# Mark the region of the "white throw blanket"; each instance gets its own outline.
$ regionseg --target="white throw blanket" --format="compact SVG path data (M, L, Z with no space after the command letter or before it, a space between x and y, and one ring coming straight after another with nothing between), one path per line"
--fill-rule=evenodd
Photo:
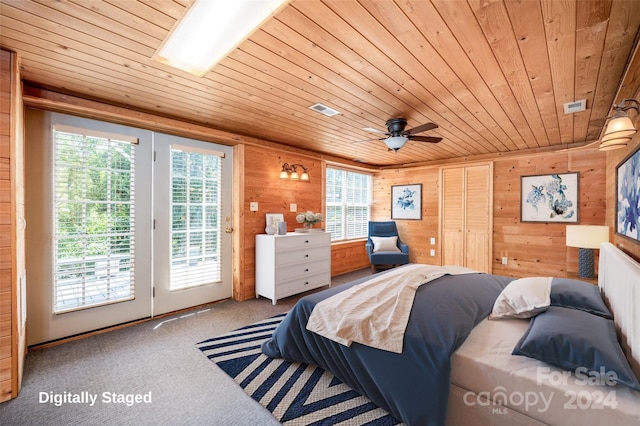
M477 271L457 266L439 266L416 264L409 264L350 288L320 302L314 307L306 327L309 330L346 346L350 346L352 341L376 348L398 353L402 353L404 336L416 291L420 286L446 274L453 275L472 273L477 273Z

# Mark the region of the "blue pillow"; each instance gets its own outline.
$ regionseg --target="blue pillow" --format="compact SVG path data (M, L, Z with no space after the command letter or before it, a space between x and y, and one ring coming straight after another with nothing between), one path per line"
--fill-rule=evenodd
M551 285L550 301L550 305L582 310L609 319L613 319L613 317L603 301L599 287L583 281L573 279L559 278L553 278Z
M575 373L578 367L586 368L585 375L601 377L602 370L615 382L636 390L640 392L640 383L632 371L618 342L613 321L608 319L579 310L551 306L548 310L533 318L530 322L528 329L513 350L512 354L527 356ZM610 377L614 371L617 377Z

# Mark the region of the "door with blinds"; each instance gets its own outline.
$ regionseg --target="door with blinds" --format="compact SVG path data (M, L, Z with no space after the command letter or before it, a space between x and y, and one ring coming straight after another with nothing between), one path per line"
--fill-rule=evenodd
M29 276L27 282L28 344L32 345L151 316L151 288L149 242L151 238L151 132L122 126L58 114L27 110L28 167L26 172L27 192L27 268Z
M153 311L155 315L231 297L232 293L231 256L232 234L232 222L231 215L232 193L224 188L230 187L233 148L169 135L154 133L154 244Z

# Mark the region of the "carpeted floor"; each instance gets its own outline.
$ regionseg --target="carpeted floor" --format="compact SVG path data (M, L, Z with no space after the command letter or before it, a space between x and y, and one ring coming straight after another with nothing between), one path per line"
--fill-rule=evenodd
M280 300L275 307L269 300L262 298L242 302L226 301L175 316L156 320L44 349L31 351L27 355L22 389L19 398L0 404L0 422L3 426L54 425L258 425L279 424L268 411L252 399L226 374L210 362L193 343L207 339L289 310L298 297ZM338 285L371 273L368 268L353 273L334 278L331 285Z

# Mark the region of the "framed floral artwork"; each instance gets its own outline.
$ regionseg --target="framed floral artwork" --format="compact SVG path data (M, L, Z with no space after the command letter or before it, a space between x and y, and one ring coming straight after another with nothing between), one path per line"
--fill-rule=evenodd
M616 171L616 233L637 242L640 240L640 146L633 151L617 166Z
M578 197L579 193L578 186L578 172L573 173L521 176L521 222L551 222L578 223Z
M399 185L391 186L391 219L399 219L420 220L422 217L421 194L422 184L411 184L409 185Z

